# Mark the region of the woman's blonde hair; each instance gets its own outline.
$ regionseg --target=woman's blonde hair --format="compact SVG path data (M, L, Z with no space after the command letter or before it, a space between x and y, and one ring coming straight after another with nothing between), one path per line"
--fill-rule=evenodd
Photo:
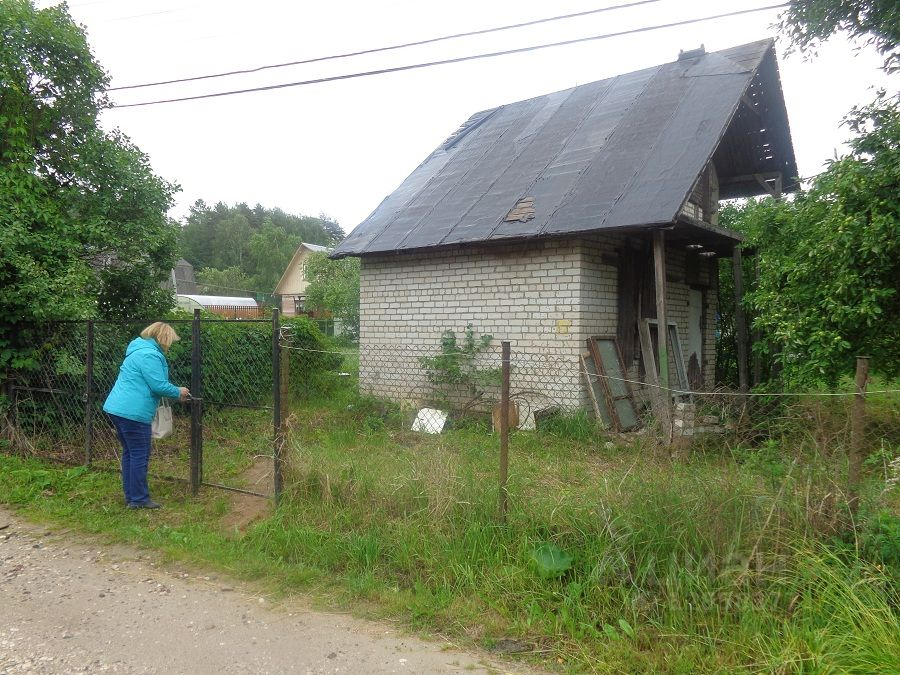
M164 351L168 350L172 344L180 339L176 332L169 324L162 322L155 322L140 332L140 337L147 339L155 339L160 346Z

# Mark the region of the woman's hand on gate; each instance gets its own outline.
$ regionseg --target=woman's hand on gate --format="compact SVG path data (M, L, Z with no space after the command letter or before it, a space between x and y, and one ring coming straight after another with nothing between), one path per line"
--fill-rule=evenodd
M182 403L186 401L190 398L190 390L186 387L180 387L180 393L179 399Z

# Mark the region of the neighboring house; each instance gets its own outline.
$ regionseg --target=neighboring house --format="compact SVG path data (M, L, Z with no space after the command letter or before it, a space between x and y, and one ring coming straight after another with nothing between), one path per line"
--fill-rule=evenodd
M182 258L177 261L173 271L175 279L175 287L178 294L192 294L197 293L198 289L194 274L194 267L186 260Z
M260 316L260 307L255 299L246 297L216 296L189 294L177 294L176 299L176 304L180 308L191 312L196 309L202 309L229 318L256 318Z
M171 291L175 294L192 294L196 293L198 289L194 274L194 268L189 262L182 258L177 261L174 268L170 271L169 278L165 281L161 283L161 287Z
M304 277L304 271L305 263L312 253L323 253L330 254L333 249L318 245L306 243L301 243L284 272L274 291L275 295L281 298L281 311L286 316L295 316L307 313L304 306L308 284Z
M644 372L637 329L640 318L655 318L659 308L678 325L685 364L691 361L694 386L714 385L718 256L731 256L742 238L717 224L718 200L794 190L797 170L772 39L711 53L701 49L681 53L677 61L477 113L450 136L334 250L333 257L361 256L360 381L363 388L376 394L403 399L415 390L408 374L398 378L383 359L371 363L366 354L380 344L436 346L443 328L462 332L470 321L477 332L512 342L513 352L543 355L560 363L552 382L557 402L570 409L585 404L587 395L580 373L579 356L589 335L616 335L630 375L641 378ZM656 287L665 287L665 303L657 303ZM410 373L415 365L396 363L399 372Z

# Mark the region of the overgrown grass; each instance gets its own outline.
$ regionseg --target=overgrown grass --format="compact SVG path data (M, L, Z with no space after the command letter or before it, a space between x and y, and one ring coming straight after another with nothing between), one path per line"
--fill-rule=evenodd
M801 489L810 466L790 476L777 455L741 465L720 454L674 462L656 456L641 446L599 451L577 420L553 425L550 433L513 435L511 462L511 507L505 525L497 517L496 441L482 429L458 430L435 439L386 429L356 435L349 418L338 433L313 424L301 429L292 465L290 503L269 523L250 536L293 561L313 560L345 578L355 592L423 620L434 629L488 639L513 636L559 656L580 668L623 671L822 670L866 672L900 670L900 597L884 571L846 549L839 555L817 538L809 523ZM574 557L570 569L550 578L535 567L533 552L549 544ZM365 421L374 414L357 412Z
M890 545L897 532L896 487L882 494L882 485L871 485L866 508L884 513L879 528L837 541L821 536L809 516L811 487L834 474L812 454L794 462L798 450L772 440L758 449L708 450L675 462L642 444L610 444L581 419L557 419L542 433L513 433L510 457L510 508L505 522L498 517L497 442L485 423L472 422L434 437L399 430L398 412L390 406L347 395L326 404L307 404L295 411L284 504L274 515L236 538L216 527L227 506L226 497L208 490L197 500L189 499L180 485L153 486L169 507L157 515L123 511L115 476L47 468L35 462L0 457L0 500L21 506L26 512L162 550L170 557L212 564L244 577L265 579L273 588L313 590L335 603L490 646L503 637L520 640L541 658L573 670L603 672L900 672L900 557ZM560 551L562 564L547 568L536 551ZM233 477L243 466L238 459L220 469Z

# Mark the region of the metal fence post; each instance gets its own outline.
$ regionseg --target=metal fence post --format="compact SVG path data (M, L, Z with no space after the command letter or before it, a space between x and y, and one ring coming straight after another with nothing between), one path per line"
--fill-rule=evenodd
M500 517L505 523L508 507L508 491L507 487L508 473L509 412L510 394L510 345L509 341L502 341L501 391L500 434L500 464L499 469L500 477Z
M191 379L191 438L190 461L190 481L192 495L197 495L202 481L202 450L203 436L202 429L201 350L200 339L201 331L200 314L201 310L195 308L192 326Z
M280 423L280 441L277 446L277 450L274 456L274 487L276 504L280 502L283 489L283 477L284 457L287 440L288 429L289 375L290 369L289 364L290 350L283 346L280 351L280 411L279 415Z
M287 360L288 353L286 349L282 350L281 337L280 310L274 307L272 315L272 354L273 388L273 471L274 494L276 505L280 502L282 485L282 451L284 442L283 413L284 398L286 399L284 388L286 387L287 373L282 371L282 362Z
M14 415L15 413L13 396L14 392L13 378L12 371L7 369L5 373L3 384L3 393L7 399L8 411L6 416L3 420L4 425L0 432L0 438L11 441L15 438L15 426Z
M92 462L93 437L94 377L94 320L87 320L86 353L85 365L86 369L85 384L85 405L84 414L85 436L85 466L90 467Z
M12 433L17 433L18 429L18 390L11 378L10 381L9 393L10 405L10 424Z
M869 357L859 356L856 362L856 393L852 404L851 425L851 436L848 461L848 506L851 516L855 519L858 513L859 499L859 493L864 457L864 449L866 396L869 368Z

